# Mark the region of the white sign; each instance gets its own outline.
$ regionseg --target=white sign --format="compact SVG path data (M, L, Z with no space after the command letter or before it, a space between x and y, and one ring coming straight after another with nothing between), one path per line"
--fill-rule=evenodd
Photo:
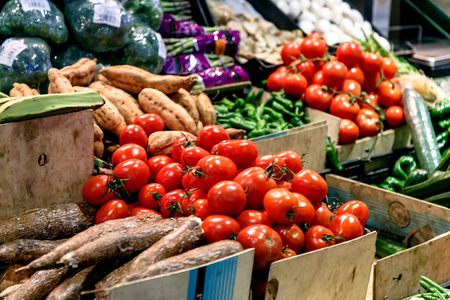
M0 53L0 63L9 67L12 67L13 62L16 57L25 49L28 47L20 40L9 40L11 41L3 43L3 48Z
M49 4L50 3L46 0L20 0L21 6L22 4L22 9L26 12L32 10L50 11L51 10Z

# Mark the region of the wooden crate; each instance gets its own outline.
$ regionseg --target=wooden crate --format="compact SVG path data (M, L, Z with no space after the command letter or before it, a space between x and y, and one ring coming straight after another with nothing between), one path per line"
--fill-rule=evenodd
M450 209L400 194L391 192L365 184L334 175L326 175L329 188L328 196L340 199L356 199L364 202L369 206L370 215L367 225L376 229L404 237L412 230L421 226L429 225L437 236L429 241L408 249L397 254L378 260L374 266L373 300L397 300L417 293L420 287L418 281L420 275L426 276L440 284L450 281Z
M93 171L93 113L91 109L77 112L0 125L0 163L2 170L0 177L0 219L4 219L31 209L56 204L72 202L82 202L82 187L84 183L91 175Z

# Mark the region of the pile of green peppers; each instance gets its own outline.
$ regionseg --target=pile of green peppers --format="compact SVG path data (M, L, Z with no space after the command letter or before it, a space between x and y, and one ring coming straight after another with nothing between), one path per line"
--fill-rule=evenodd
M436 141L439 148L443 157L450 152L450 99L441 103L431 110L430 111L430 115L433 122L434 128L436 135Z
M270 98L265 103L261 104L261 100L264 90L260 89L256 92L253 90L243 98L233 95L234 100L225 98L214 106L217 116L217 122L216 124L224 128L238 128L246 130L246 134L245 138L253 138L270 134L277 133L284 130L304 125L307 121L304 111L304 106L303 101L286 98L283 92L272 92Z

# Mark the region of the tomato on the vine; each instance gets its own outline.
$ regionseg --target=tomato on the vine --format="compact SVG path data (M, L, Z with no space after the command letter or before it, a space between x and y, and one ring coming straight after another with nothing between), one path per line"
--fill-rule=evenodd
M388 57L383 57L382 69L384 77L388 79L390 79L394 78L397 72L397 66L395 62L392 58Z
M333 233L334 235L343 238L338 240L337 239L337 243L350 240L359 237L363 235L364 231L363 227L359 221L357 217L349 213L342 213L344 214L337 215L330 223L328 227Z
M229 135L225 129L217 125L207 125L202 128L199 133L198 138L200 142L200 146L205 149L205 150L210 152L213 146L224 140L229 140L230 136Z
M359 138L360 132L359 128L356 124L356 123L351 120L347 119L341 119L340 123L339 134L339 144L343 144L341 145L353 143Z
M293 67L290 70L291 73L297 73L303 75L308 82L312 80L315 74L315 67L313 62L311 61L307 61L295 60L289 65Z
M308 252L324 248L331 246L335 244L335 240L334 233L329 229L320 225L316 225L309 228L305 233L305 244L303 250L304 252Z
M119 137L119 141L120 145L123 145L131 143L137 144L143 147L144 148L148 147L147 146L148 137L145 131L141 126L132 124L131 125L127 125L121 132Z
M197 188L198 189L200 188L199 179L200 178L196 175L196 169L191 169L191 170L184 174L182 180L182 185L184 189L188 190Z
M269 76L267 80L267 87L269 92L274 92L279 91L282 89L282 85L284 78L290 73L286 72L286 73L280 71L276 71L269 75Z
M181 203L183 199L184 195L184 190L182 189L175 189L175 190L168 192L162 197L160 203L161 201L160 209L162 214L165 218L174 217L179 217L183 216L183 212L181 207Z
M139 116L137 116L133 122L133 124L141 126L144 130L146 132L147 136L153 133L153 132L160 131L164 130L165 125L163 120L159 115L150 113L146 113Z
M360 132L360 136L364 137L369 136L373 136L377 135L381 127L380 123L379 116L376 112L371 109L361 109L356 119L356 124L358 125Z
M147 160L147 164L150 170L150 176L152 180L155 180L157 175L162 168L166 165L173 162L172 158L168 156L164 155L159 155L151 157Z
M189 215L193 214L192 207L193 209L193 205L197 200L202 199L206 199L207 195L207 193L200 189L194 188L186 191L183 199L181 204L183 212L185 215Z
M334 215L333 214L330 210L327 205L324 204L319 202L314 204L315 213L313 222L312 223L313 227L315 225L320 225L325 227L329 227L328 226L331 221L331 217Z
M388 81L382 81L377 88L378 99L378 103L383 106L385 107L389 107L394 105L398 105L398 104L402 99L402 94L400 90L392 82Z
M304 169L297 173L294 177L291 183L291 191L304 195L311 203L315 203L319 202L324 199L328 191L328 187L326 182L322 176L318 173L312 170L308 169Z
M279 224L290 224L294 223L295 219L295 213L294 208L298 205L298 201L296 197L289 191L285 189L281 188L275 188L268 191L265 195L263 200L264 204L264 208L270 219Z
M238 174L233 180L235 182L242 186L246 194L247 199L245 209L259 209L263 207L263 200L266 193L270 190L277 187L275 180L268 177L266 173L263 168L257 167L252 167L246 169Z
M303 56L308 59L321 58L325 57L326 52L328 48L327 44L323 38L317 38L312 37L308 38L305 38L302 42L300 46L300 51Z
M373 75L379 72L380 72L382 66L383 60L383 58L377 53L367 52L363 52L361 58L360 63L359 65L362 71L367 74L371 74Z
M257 224L263 224L272 227L273 225L268 215L262 212L261 211L248 209L243 211L235 218L236 220L239 224L242 229L249 226Z
M117 179L123 179L124 187L124 191L131 193L137 191L147 183L150 177L150 171L147 164L143 161L138 159L130 159L119 163L114 169L114 173Z
M303 195L295 192L293 192L294 197L296 198L298 202L296 206L293 210L295 212L294 223L298 224L305 223L309 225L313 223L315 212L314 207L310 201Z
M156 182L160 184L164 187L166 191L170 191L183 188L182 181L184 174L184 169L183 165L179 163L174 162L164 166L158 173L156 177Z
M357 97L359 97L361 93L361 85L356 81L352 79L347 79L349 78L345 79L340 90L340 91L349 93Z
M380 72L375 73L377 74L366 74L364 75L365 79L363 84L361 89L367 92L372 92L376 90L377 86L378 83L381 77Z
M371 92L365 96L365 100L370 104L368 104L362 101L358 100L358 104L359 104L361 109L365 108L368 109L374 110L375 109L370 106L377 107L378 105L378 96L376 93L372 92Z
M322 85L316 84L315 83L309 86L308 86L305 92L305 101L308 107L309 107L323 111L327 111L329 108L331 103L332 95L330 92L326 92L322 90Z
M209 204L207 199L198 199L193 203L191 208L189 208L191 214L199 218L203 221L212 214L209 208Z
M96 224L99 224L104 222L110 220L125 218L129 216L129 210L127 204L122 200L118 199L114 199L107 202L100 207L96 214L95 219Z
M115 165L116 165L126 160L131 159L139 159L145 162L147 162L147 153L145 149L141 146L137 144L130 143L119 147L119 148L115 150L111 158L111 162Z
M153 209L155 209L155 210L160 208L160 199L166 194L166 190L165 189L161 184L157 183L150 183L148 184L143 186L140 190L138 195L139 203L142 207Z
M302 170L302 163L301 158L295 151L287 150L276 154L275 156L279 158L284 162L284 166L285 166L292 172L288 172L283 176L282 180L289 180L297 173Z
M346 65L338 61L330 61L325 64L322 69L324 81L325 84L330 87L340 87L343 83L347 76L348 69Z
M217 144L217 154L227 157L233 161L238 169L244 169L248 167L257 159L258 155L258 150L256 145L253 141L249 140L241 139L232 139L223 141Z
M82 194L85 201L92 205L102 205L109 201L115 197L114 193L108 186L111 182L111 177L101 174L103 175L97 175L90 178L84 183L82 190Z
M301 96L301 95L306 89L308 85L307 79L302 75L300 74L288 74L284 79L282 83L282 89L285 91L286 95L297 97Z
M338 117L342 119L346 119L355 120L360 110L359 106L355 99L352 99L349 95L345 94L338 94L332 98L329 110L331 114Z
M207 198L209 206L211 213L224 215L235 216L239 214L244 208L246 203L246 195L244 190L241 185L236 182L232 181L221 181L213 186L207 193Z
M295 256L298 254L293 250L289 248L285 247L282 251L282 256L281 258L283 259Z
M194 146L190 146L182 150L182 152L180 158L181 164L184 166L188 165L187 166L191 167L196 166L196 165L201 158L205 157L210 155L210 153L202 148L200 147Z
M211 155L201 159L197 164L198 169L194 169L194 173L199 174L198 183L199 187L205 191L209 191L213 185L222 181L232 180L236 177L237 173L237 168L234 162L230 159L226 157L217 155Z
M225 215L211 215L204 220L202 224L202 228L205 234L206 241L209 243L213 243L222 240L230 239L231 238L236 237L241 230L241 228L239 224L236 220L229 216Z
M367 223L369 216L369 210L366 204L363 202L359 200L352 200L345 203L340 207L336 213L338 215L345 214L343 213L348 213L353 215L357 217L363 227Z
M267 154L269 155L264 155L257 158L252 165L252 167L259 167L263 169L268 171L269 176L275 180L281 180L283 177L282 171L285 164L283 160L279 157L275 156L277 155Z
M181 162L181 154L185 148L193 146L198 146L200 145L200 141L190 136L184 136L179 138L174 142L171 155L174 162L182 163Z
M392 127L399 127L405 124L405 119L404 112L402 108L402 107L394 105L386 109L385 113L388 124Z
M337 60L343 63L348 67L350 68L358 64L361 58L362 52L361 46L356 42L352 41L346 41L348 42L343 42L338 46L336 54L337 58Z
M285 65L289 65L291 62L300 57L300 42L296 41L292 41L287 43L282 47L281 54L281 56L282 60Z
M280 236L282 240L284 245L296 252L300 251L304 245L305 239L304 234L300 227L295 224L291 224L287 225L279 225L274 228L274 229Z
M347 79L351 79L356 81L361 85L363 85L365 80L365 77L363 71L358 67L353 67L349 69L347 73Z

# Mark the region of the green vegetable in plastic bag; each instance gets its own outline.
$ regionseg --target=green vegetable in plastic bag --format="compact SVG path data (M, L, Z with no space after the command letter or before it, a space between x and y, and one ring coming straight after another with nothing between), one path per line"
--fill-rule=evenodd
M81 49L76 45L70 45L69 47L64 49L53 55L51 59L53 67L60 69L66 66L71 65L77 62L79 59L84 58L94 59L97 57L91 53L82 49Z
M90 51L99 53L111 51L118 51L126 45L132 27L131 18L131 14L125 10L119 2L115 0L78 0L67 5L65 11L68 22L75 38L83 48Z
M64 21L64 15L51 1L47 0L24 1L16 0L9 0L4 6L0 13L0 33L6 36L26 36L39 37L52 42L59 44L65 43L68 38L68 31Z
M42 88L47 82L47 72L52 66L50 59L50 48L45 41L39 38L8 38L0 47L0 92L7 93L13 88L13 83L24 83L33 88L41 88L44 92L46 87Z
M126 10L130 11L133 16L133 23L135 26L144 24L148 26L152 29L156 31L159 27L162 21L163 17L163 11L162 6L160 0L121 0L122 3Z

